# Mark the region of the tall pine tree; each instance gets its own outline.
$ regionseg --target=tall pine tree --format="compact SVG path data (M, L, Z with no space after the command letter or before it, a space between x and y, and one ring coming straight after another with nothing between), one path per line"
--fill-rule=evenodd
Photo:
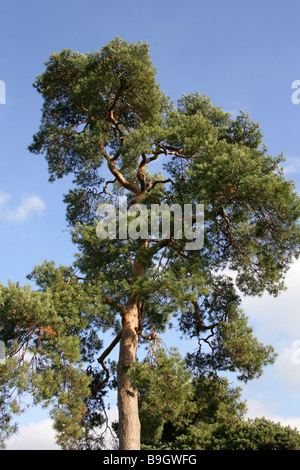
M47 262L36 268L31 275L51 304L42 308L49 324L40 326L52 360L57 363L57 376L48 369L43 372L48 384L47 393L58 396L61 404L58 429L62 436L67 428L72 431L73 416L87 417L88 388L100 406L103 387L110 376L105 360L112 348L119 344L117 371L119 422L119 449L140 449L140 425L137 390L132 379L139 342L154 340L175 318L183 334L198 339L199 349L189 354L187 359L190 370L205 377L220 371L236 372L241 380L247 381L260 375L264 366L274 361L274 351L256 340L241 307L235 284L245 295L258 295L266 291L276 296L283 288L284 275L299 250L299 199L291 182L285 180L280 167L283 156L271 157L263 143L259 126L243 112L235 119L198 93L182 96L176 105L166 97L157 84L147 43L130 44L117 37L99 51L83 54L69 50L52 54L43 73L38 76L34 85L43 98L41 126L29 148L34 154L44 154L48 165L50 182L71 174L74 182L65 197L67 220L72 229L72 239L79 249L73 268L56 268ZM93 374L92 368L81 376L69 371L73 384L63 377L63 362L48 345L58 340L67 360L76 362L79 358L70 356L73 347L89 361L96 352L95 339L98 333L110 327L116 336L111 345L97 360L104 370ZM126 196L129 223L137 224L134 233L141 236L124 236L124 216L116 210L115 238L99 238L99 205L105 203L118 209L121 196ZM191 248L191 238L199 228L197 214L192 212L190 231L182 229L182 237L176 237L175 223L183 223L183 207L197 207L204 206L204 235L200 246ZM155 204L182 209L182 217L171 212L171 229L154 235L151 229L151 210ZM78 409L70 411L70 393L82 378L86 387L77 401ZM235 282L222 272L226 267L236 273ZM63 397L58 385L63 380L69 391ZM89 417L96 417L93 401ZM53 311L57 312L57 323L53 325Z

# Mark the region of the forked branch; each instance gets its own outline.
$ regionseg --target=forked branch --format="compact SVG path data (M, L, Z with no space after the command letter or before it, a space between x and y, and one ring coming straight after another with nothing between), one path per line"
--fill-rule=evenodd
M108 381L109 377L109 371L106 366L105 367L104 361L118 343L120 341L122 333L122 329L109 346L102 354L97 360L98 362L102 367L106 374L104 379L96 384L93 388L92 390L93 394L96 394L98 390L102 388L104 384Z

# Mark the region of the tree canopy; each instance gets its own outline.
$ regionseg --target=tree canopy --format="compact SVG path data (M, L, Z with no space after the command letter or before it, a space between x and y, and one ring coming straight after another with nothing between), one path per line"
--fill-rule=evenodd
M200 375L196 376L191 374L177 350L168 351L165 346L159 343L151 345L144 361L136 364L136 368L132 372L132 378L139 388L139 404L142 434L142 448L148 450L300 450L300 434L298 430L271 421L264 418L245 419L247 409L246 402L241 401L241 388L231 385L226 377Z
M235 119L198 92L181 96L176 105L159 89L147 44L130 44L117 37L99 51L83 54L68 50L52 54L34 85L43 98L41 125L29 148L32 153L44 155L48 165L50 182L72 174L72 184L64 199L72 240L79 250L73 266L67 267L46 261L35 267L29 277L37 286L37 291L15 285L1 286L0 322L9 357L4 366L5 390L17 368L21 367L25 382L19 384L19 390L29 388L35 400L51 405L60 442L66 448L74 448L85 435L85 442L91 442L90 431L103 422L105 415L102 408L105 386L117 384L104 361L112 349L119 343L120 357L116 368L118 393L120 448L139 448L138 389L132 376L133 371L140 371L135 359L138 346L154 340L175 322L184 337L198 339L198 348L187 355L185 365L177 368L179 382L188 372L194 376L194 387L201 387L200 395L207 396L205 387L213 387L216 375L231 371L244 382L260 376L265 366L274 362L275 353L272 347L261 344L255 337L241 306L238 290L245 295L259 295L266 291L275 296L284 288L284 275L299 252L299 228L300 202L292 182L285 179L281 167L283 155L272 157L262 140L261 127L242 111ZM120 215L116 212L116 237L100 239L96 229L99 222L98 206L105 202L117 208L121 196L126 196L128 221L141 212L139 204L146 208L150 217L153 205L204 206L204 239L200 249L186 249L190 238L184 230L180 239L174 237L174 223L166 234L152 235L149 225L139 238L122 237ZM109 330L116 336L110 347L97 357L103 344L103 333ZM191 397L191 414L206 406ZM188 386L183 395L194 396L193 387ZM195 426L183 445L188 446L193 432L198 432ZM156 393L152 393L153 407L158 407ZM191 217L194 229L197 219L194 211ZM210 426L206 434L212 439L214 432ZM157 390L156 384L149 379L148 385ZM258 422L256 428L263 429L265 422ZM230 391L228 401L235 399ZM251 429L246 432L251 441ZM133 443L128 437L135 434Z

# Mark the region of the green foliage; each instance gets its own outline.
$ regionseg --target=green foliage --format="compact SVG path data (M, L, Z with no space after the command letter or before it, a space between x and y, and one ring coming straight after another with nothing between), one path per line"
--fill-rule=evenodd
M167 355L164 349L154 346L153 350L149 349L149 355L143 363L136 363L130 373L133 384L139 389L140 409L140 415L142 434L142 440L146 443L151 442L155 444L160 441L164 426L166 422L181 420L187 404L191 398L192 392L190 377L180 356L176 350Z
M120 128L132 131L142 123L142 126L149 125L156 121L164 104L164 98L155 80L155 71L151 64L146 43L130 44L117 38L101 50L85 55L65 49L60 53L52 54L46 65L46 72L36 79L35 86L44 99L42 126L29 149L37 153L45 151L49 167L50 181L74 171L78 183L98 186L103 180L95 173L103 161L102 145L116 148L116 136L120 131L112 125L117 117L120 122ZM128 153L133 151L132 146L125 145L117 149L127 161L131 158ZM134 156L137 162L139 153Z
M217 375L207 376L203 374L197 378L191 372L176 350L167 353L161 345L154 344L144 362L135 364L135 369L131 371L131 376L135 385L139 390L139 408L142 427L142 447L147 450L156 449L185 450L300 450L300 432L265 419L245 419L246 404L240 400L241 389L229 385L228 379L218 377Z
M201 338L199 335L199 349L194 353L188 353L187 359L189 366L194 370L196 374L208 374L211 370L218 371L223 371L238 372L237 378L245 382L261 376L263 369L266 365L274 363L276 358L276 354L272 346L265 346L256 339L253 335L253 329L248 326L248 321L243 311L238 309L229 317L228 321L222 323L215 334L207 334Z
M78 252L73 267L58 266L48 261L35 267L29 278L37 284L38 291L16 285L0 286L0 314L1 338L6 344L8 359L2 367L0 408L4 437L12 430L10 416L16 409L16 400L6 400L14 383L19 395L28 390L36 401L51 406L59 441L64 448L93 448L104 443L101 437L94 437L97 427L104 423L103 404L108 371L95 363L102 344L102 334L109 330L116 334L121 331L129 299L136 301L139 325L137 333L141 341L165 330L175 321L185 339L197 338L199 349L188 354L185 366L177 353L167 356L160 350L150 364L136 364L132 380L139 381L144 442L157 445L186 447L229 446L230 437L222 427L228 416L241 414L236 393L220 379L210 380L221 372L234 372L239 380L246 381L260 376L264 367L275 360L273 349L258 342L240 305L240 300L232 277L221 273L226 267L236 272L236 286L246 295L260 295L265 291L277 296L284 288L284 276L294 258L299 256L299 231L300 201L292 182L285 180L281 167L283 156L271 157L262 141L260 127L243 112L235 119L200 93L184 94L175 105L162 92L157 83L147 43L130 44L117 37L99 51L83 54L68 49L52 54L34 85L43 98L41 125L29 148L34 154L44 154L48 164L50 181L72 174L73 185L65 196L66 214ZM200 250L186 250L187 235L177 240L172 229L167 237L152 238L149 225L146 240L120 239L118 215L116 239L99 240L96 232L98 204L105 202L118 206L117 197L126 194L129 208L135 203L143 203L150 214L151 204L204 204L204 244ZM262 421L255 426L258 436ZM159 162L161 171L151 167Z
M55 427L58 432L58 442L65 448L73 448L75 441L82 432L82 425L85 413L87 399L91 393L90 388L91 379L84 370L84 362L89 361L100 348L102 344L98 337L97 332L106 319L97 318L97 307L89 304L92 294L95 290L91 285L86 288L78 280L69 268L61 267L55 268L53 263L46 262L35 268L31 277L37 279L37 284L41 287L41 291L32 291L29 286L22 287L11 283L7 288L0 284L0 323L2 327L1 336L6 346L6 360L1 366L1 399L6 404L4 421L9 422L11 412L16 412L17 398L27 393L31 394L34 403L52 407L51 415L55 422ZM15 397L9 394L9 390L15 390ZM11 403L6 401L6 396L11 396Z
M173 449L186 450L300 450L300 435L298 429L293 429L289 426L285 426L263 418L257 418L253 420L233 420L229 423L220 421L219 423L211 424L202 423L199 428L194 427L190 427L182 434L176 438Z
M28 366L15 358L8 357L6 349L6 358L0 364L0 449L4 449L8 438L17 431L17 425L14 421L15 417L25 411L26 407L21 399L27 390L28 382L27 378L28 374Z

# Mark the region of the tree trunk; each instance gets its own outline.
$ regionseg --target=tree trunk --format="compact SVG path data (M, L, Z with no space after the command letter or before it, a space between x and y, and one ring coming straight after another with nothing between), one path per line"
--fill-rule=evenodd
M141 427L139 418L138 401L138 390L133 387L127 373L129 369L133 364L136 358L136 354L138 343L140 326L139 309L139 302L133 290L128 300L126 312L122 318L122 333L120 343L119 358L117 374L118 384L118 400L119 422L119 450L140 450L140 443ZM132 271L134 280L145 275L145 268L137 256L133 263ZM142 243L142 248L146 249L148 246L148 239Z
M138 408L138 390L133 387L127 373L135 360L138 341L138 305L131 296L128 303L128 311L123 318L122 333L120 343L118 370L118 399L119 421L119 450L140 450L140 424Z

